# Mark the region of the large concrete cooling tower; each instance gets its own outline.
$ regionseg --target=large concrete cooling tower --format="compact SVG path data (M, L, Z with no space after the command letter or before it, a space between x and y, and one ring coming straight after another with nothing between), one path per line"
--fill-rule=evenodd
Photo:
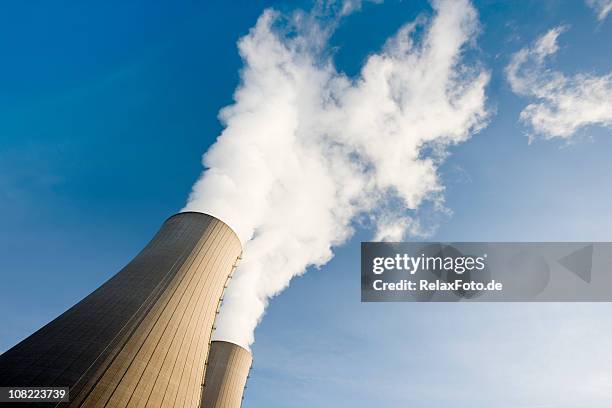
M223 291L241 252L240 241L229 227L214 217L199 213L180 213L168 219L154 238L126 267L96 290L60 316L0 356L0 386L70 386L70 406L107 407L198 407L212 327Z
M242 402L243 394L249 372L252 362L252 357L249 351L235 344L223 341L212 341L207 363L206 372L200 408L239 408Z

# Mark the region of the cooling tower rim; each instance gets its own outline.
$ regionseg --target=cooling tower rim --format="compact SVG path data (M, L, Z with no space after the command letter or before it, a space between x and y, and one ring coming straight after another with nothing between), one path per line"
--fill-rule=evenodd
M252 357L252 354L250 350L241 345L230 341L224 340L211 340L211 346L213 342L214 343L225 343L235 347L237 347L245 351Z
M166 219L166 222L171 219L175 217L179 216L183 214L195 214L202 215L213 218L218 221L222 223L224 225L231 231L242 247L242 242L237 234L227 223L220 219L210 214L202 212L194 211L182 211L175 214L174 214Z

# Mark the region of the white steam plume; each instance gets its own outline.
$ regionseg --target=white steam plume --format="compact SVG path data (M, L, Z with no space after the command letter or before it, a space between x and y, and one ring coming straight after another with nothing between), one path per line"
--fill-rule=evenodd
M486 121L485 90L490 75L478 66L469 66L462 62L464 50L473 43L478 30L477 14L468 0L433 1L434 15L405 25L388 41L381 52L369 56L357 78L349 78L336 70L330 57L327 42L334 24L312 13L296 13L288 19L271 10L265 11L249 34L238 42L244 65L234 104L221 110L220 117L226 128L202 159L206 169L194 187L185 210L205 212L224 220L237 232L244 246L243 258L226 293L214 337L247 346L254 342L254 330L263 315L269 299L285 289L293 277L304 273L309 266L322 266L332 258L332 247L343 243L352 235L354 222L366 218L378 227L377 236L387 239L399 239L407 232L419 230L413 212L425 201L441 204L443 188L436 172L448 146L461 142L483 127Z

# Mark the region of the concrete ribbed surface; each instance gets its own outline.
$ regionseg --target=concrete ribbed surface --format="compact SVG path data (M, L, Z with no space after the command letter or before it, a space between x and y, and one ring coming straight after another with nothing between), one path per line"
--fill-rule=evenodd
M201 408L239 408L242 402L243 394L252 362L252 356L247 350L235 344L222 341L213 341L211 344L207 364L201 404Z
M219 300L241 250L240 242L231 229L213 217L198 213L180 213L168 219L150 243L122 270L90 295L32 335L0 356L0 386L70 386L70 406L99 407L196 407L199 401L210 336Z

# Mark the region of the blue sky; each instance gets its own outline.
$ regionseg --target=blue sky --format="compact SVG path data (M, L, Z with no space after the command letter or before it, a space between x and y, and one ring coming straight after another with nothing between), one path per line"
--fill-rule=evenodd
M221 132L218 109L231 103L242 63L235 47L267 6L285 11L310 6L308 2L243 2L233 8L221 2L115 1L91 3L14 2L0 14L0 185L0 351L5 350L65 310L118 271L149 239L166 217L180 210L201 169L201 155ZM360 230L329 264L294 280L289 288L273 301L256 333L255 364L246 392L245 407L381 406L448 407L608 407L612 402L601 390L612 382L610 306L590 304L360 304L359 299L359 241L369 239L371 232ZM528 145L529 127L518 119L530 99L513 93L503 73L513 54L556 26L567 25L549 67L569 75L585 72L601 76L611 71L612 16L602 20L583 1L475 1L482 27L474 53L492 74L486 97L494 112L487 128L456 148L440 170L451 215L435 219L439 226L431 240L517 241L542 240L610 241L612 237L611 130L596 126L583 127L570 139L537 140ZM432 9L425 1L404 2L388 1L383 4L364 3L363 8L344 19L331 39L337 69L355 76L368 55L377 50L403 24Z

